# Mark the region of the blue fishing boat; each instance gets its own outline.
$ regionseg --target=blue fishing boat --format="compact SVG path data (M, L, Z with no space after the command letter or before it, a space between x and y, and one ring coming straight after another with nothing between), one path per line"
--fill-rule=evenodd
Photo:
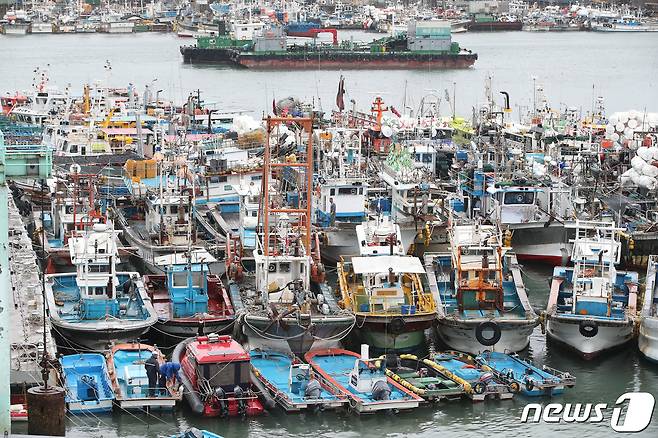
M508 354L497 352L484 352L475 358L478 363L489 368L500 379L507 382L511 385L516 384L514 387L518 387L523 395L530 396L555 395L563 393L565 387L571 387L575 384L576 378L567 372L556 370L546 366L540 368L514 354Z
M423 399L385 375L385 361L378 359L369 359L351 351L339 349L325 349L308 352L305 356L306 360L320 376L323 382L330 386L333 390L348 397L350 401L350 407L360 414L384 410L396 411L417 408Z
M163 365L166 361L164 356L160 350L153 346L137 343L119 344L113 346L107 355L107 366L113 390L116 395L116 402L122 409L173 409L178 401L182 400L182 391L177 390L177 385L173 381L169 381L157 388L150 388L145 364L148 359L156 354L159 366Z
M327 385L320 382L314 374L310 366L287 354L272 351L254 350L250 352L252 370L255 377L271 395L276 402L285 410L289 412L311 409L317 409L322 410L340 407L348 401L347 397L335 391Z
M222 436L206 430L202 430L195 428L191 428L187 430L178 434L172 435L171 434L171 438L223 438Z
M425 362L430 366L441 371L450 373L465 382L464 386L467 394L473 401L482 401L488 398L501 399L509 399L521 389L517 385L513 383L509 385L494 374L490 368L481 366L472 356L460 352L448 351L433 354L430 361Z
M173 254L156 258L164 268L164 275L145 275L143 281L148 295L151 299L158 318L153 328L159 334L164 335L164 344L169 345L173 342L177 343L180 339L196 335L201 330L207 333L224 333L233 326L235 315L233 304L218 276L210 272L210 264L217 261L207 253L206 258L200 258L196 252Z
M66 399L67 408L71 413L102 412L110 412L115 396L111 386L104 356L100 354L73 354L60 358L63 384L66 390Z
M72 235L68 242L72 262L76 268L76 272L46 275L45 287L46 299L52 325L57 334L64 339L67 346L75 348L81 346L85 348L98 351L103 350L112 342L128 342L138 338L147 332L157 319L156 313L146 292L140 276L137 272L117 272L116 267L119 258L116 242L117 233L109 223L94 223Z

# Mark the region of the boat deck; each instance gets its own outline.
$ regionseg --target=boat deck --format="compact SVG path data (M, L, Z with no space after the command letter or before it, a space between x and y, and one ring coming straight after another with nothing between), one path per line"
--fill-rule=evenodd
M289 377L290 368L293 362L289 356L280 353L251 351L251 365L278 391L287 396L292 404L329 404L333 403L342 404L345 400L328 391L326 388L322 388L320 397L312 399L305 397L304 392L304 388L301 387L296 391L292 389L288 381Z
M171 395L168 389L164 388L153 388L153 396L149 396L148 379L144 363L151 357L152 351L145 349L141 350L119 350L114 352L113 358L119 392L116 399L120 402L128 402L135 401L140 406L145 405L167 407L173 407L176 402L176 398Z
M64 321L82 324L92 324L97 323L99 319L89 319L85 317L83 306L80 306L80 290L76 283L76 273L51 276L47 281L52 280L52 293L59 317ZM119 312L119 316L114 316L111 318L126 321L140 321L148 319L149 315L143 308L143 304L139 298L139 306L131 305L131 299L120 295L117 299L119 308L125 305L126 311ZM121 290L122 286L130 277L130 273L117 273L119 284L118 289ZM113 300L99 299L97 304L109 306ZM107 315L112 314L110 307L106 309Z

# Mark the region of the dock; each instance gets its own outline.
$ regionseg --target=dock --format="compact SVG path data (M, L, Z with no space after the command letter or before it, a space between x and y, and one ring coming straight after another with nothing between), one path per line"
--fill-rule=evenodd
M45 327L46 351L54 359L56 352L56 347L51 332L50 320L46 317L45 326L43 320L44 314L40 268L37 263L37 257L22 219L12 197L9 197L9 258L11 273L11 302L10 323L12 328L10 337L11 347L11 365L10 378L12 386L17 385L27 388L34 386L42 382L40 362L43 354L44 327Z

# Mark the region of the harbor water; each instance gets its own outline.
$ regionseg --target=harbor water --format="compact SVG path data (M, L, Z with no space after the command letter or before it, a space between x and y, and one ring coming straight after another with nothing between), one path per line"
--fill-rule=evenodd
M358 416L344 412L287 415L276 409L263 417L229 420L197 418L184 405L173 414L115 413L111 415L81 414L67 416L67 437L162 437L193 426L209 430L227 437L330 437L433 436L465 438L487 436L551 437L560 434L566 437L614 436L609 420L617 398L626 392L641 391L658 395L658 366L641 358L634 347L588 362L554 345L547 344L541 328L537 326L526 355L539 364L571 372L577 379L576 387L552 399L534 399L518 396L511 400L475 404L470 401L443 402L398 415ZM416 110L423 96L432 93L441 98L443 113L452 112L445 100L446 88L452 101L454 90L457 114L468 116L477 102L483 100L482 81L491 74L495 91L510 92L513 107L532 107L533 79L542 84L552 105L579 105L585 113L591 106L593 95L603 95L610 111L654 109L658 98L658 34L605 34L570 32L553 34L517 32L493 34L468 34L455 36L461 45L478 53L480 57L473 69L448 71L345 71L347 97L366 105L376 92L392 105ZM0 81L3 90L30 88L34 67L48 67L52 85L80 90L83 83L103 78L112 86L124 86L131 82L140 88L157 78L155 89L180 102L195 88L202 88L204 100L216 102L221 110L249 110L256 116L270 109L272 100L290 96L319 99L326 112L332 109L340 71L252 72L222 67L183 65L178 46L192 43L172 35L150 34L112 36L94 35L35 35L18 38L0 36ZM522 423L520 417L527 403L605 403L604 420L596 423ZM545 309L552 269L539 265L526 265L523 272L534 308ZM646 430L633 436L658 437L658 419L654 419ZM372 38L373 34L345 33L357 39ZM26 433L27 425L15 425L14 433ZM102 68L106 61L110 61L111 69Z
M602 34L591 32L569 32L549 34L532 32L455 34L454 38L460 45L477 53L479 57L473 68L460 70L376 71L371 70L339 71L247 71L228 67L183 64L179 45L194 44L193 40L179 38L172 34L101 35L32 35L19 38L0 35L0 78L4 90L31 88L34 67L48 67L51 84L63 88L70 84L79 91L84 83L109 79L110 86L126 86L131 81L141 92L146 84L157 78L154 89L177 101L184 100L191 91L200 88L206 102L216 102L222 110L250 110L257 116L271 109L272 100L293 96L308 100L319 97L322 108L328 112L334 107L336 89L341 72L346 78L346 107L353 98L359 107L367 106L378 93L386 102L401 110L404 105L416 113L423 97L432 93L442 101L441 110L443 115L450 115L452 102L446 103L445 90L449 92L451 102L455 91L456 113L470 117L473 105L484 101L483 82L490 75L493 79L493 92L504 91L509 92L511 108L533 108L533 79L542 86L553 107L577 106L585 112L591 109L594 96L605 96L608 111L651 110L658 99L658 33ZM346 31L341 33L343 39L365 40L382 36L378 34ZM111 70L102 68L110 60Z

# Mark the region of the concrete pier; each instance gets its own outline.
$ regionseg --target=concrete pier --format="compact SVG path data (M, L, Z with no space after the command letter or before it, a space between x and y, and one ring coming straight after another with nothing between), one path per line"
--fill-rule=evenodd
M12 389L28 388L42 383L41 369L39 364L44 350L43 345L44 333L42 287L39 267L37 263L37 256L32 246L32 242L12 197L8 196L9 259L11 288L10 300L11 304L10 311L10 341L11 345L10 380ZM50 319L46 318L45 326L46 332L46 350L52 359L55 359L56 347L51 332ZM56 384L54 373L52 370L49 384Z

